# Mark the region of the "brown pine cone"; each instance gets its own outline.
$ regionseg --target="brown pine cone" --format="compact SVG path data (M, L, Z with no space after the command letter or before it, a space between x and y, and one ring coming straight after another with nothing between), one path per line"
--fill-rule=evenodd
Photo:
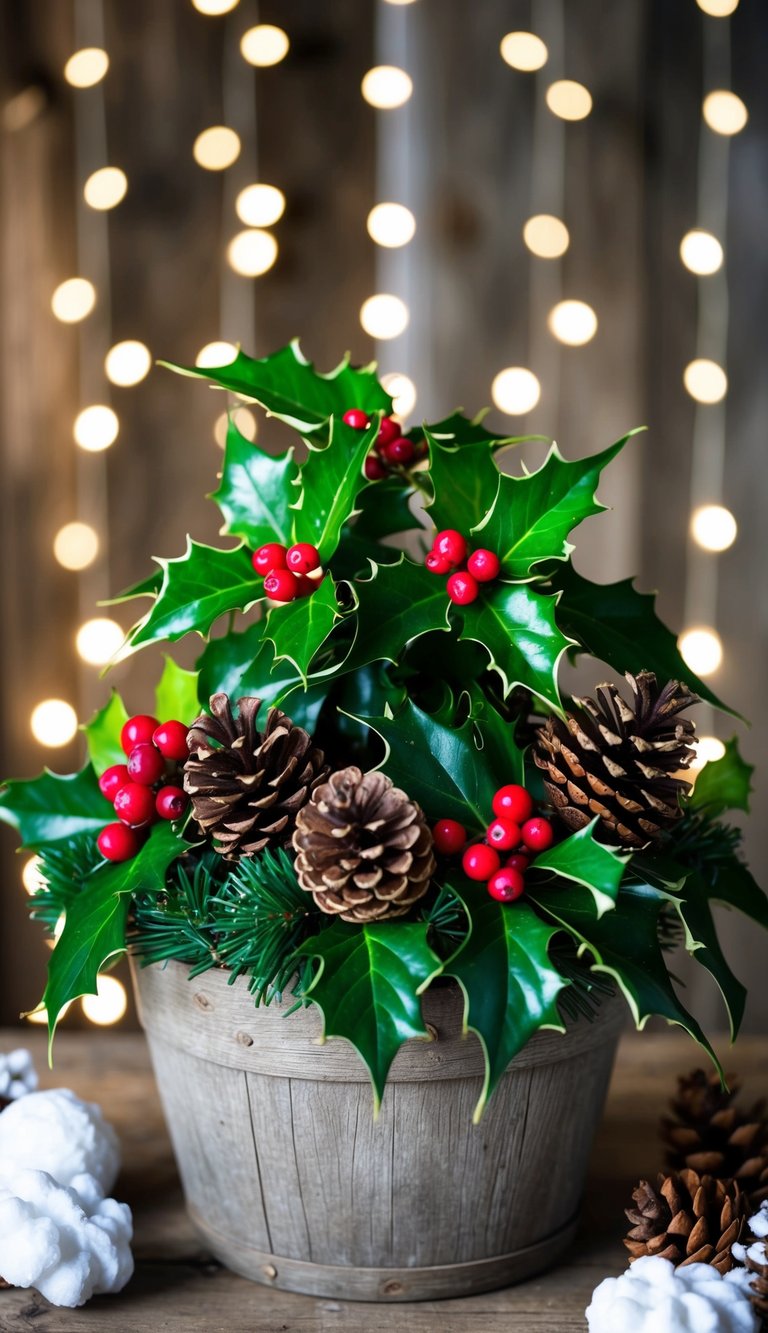
M764 1320L768 1320L768 1246L764 1240L760 1240L748 1246L744 1258L745 1266L753 1276L753 1280L749 1285L749 1296L755 1310Z
M740 1239L746 1224L746 1199L737 1184L699 1175L694 1171L685 1169L678 1174L658 1175L656 1188L643 1180L633 1192L635 1208L624 1210L632 1228L623 1242L631 1255L630 1262L647 1254L668 1259L676 1266L698 1262L709 1263L724 1275L734 1265L730 1247Z
M739 1080L728 1075L729 1090L723 1090L717 1073L698 1069L678 1078L678 1092L669 1104L674 1116L662 1118L662 1136L668 1146L667 1163L674 1169L685 1167L723 1179L735 1179L754 1208L768 1197L768 1121L764 1098L746 1110L732 1104L740 1089Z
M297 816L293 844L297 854L295 866L301 888L313 894L317 906L325 913L339 915L343 921L361 923L403 916L426 892L435 869L432 836L420 807L378 770L364 774L353 766L332 773L328 781L315 788L310 799Z

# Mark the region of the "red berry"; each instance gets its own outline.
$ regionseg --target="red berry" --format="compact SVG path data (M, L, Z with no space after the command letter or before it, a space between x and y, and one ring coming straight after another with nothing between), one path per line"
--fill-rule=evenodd
M148 715L135 715L126 722L121 731L121 747L128 756L135 745L142 743L151 743L153 735L159 724L158 720Z
M512 902L523 894L525 887L523 875L517 870L507 866L496 872L488 881L487 890L491 897L500 902Z
M380 428L375 443L375 447L379 452L383 452L386 445L399 438L402 434L401 426L397 421L389 417L384 417L381 422Z
M265 576L277 569L282 569L286 567L286 547L280 543L271 542L263 545L252 555L252 562L254 570L260 575Z
M497 578L501 568L498 556L491 551L481 547L471 555L467 563L467 568L478 582L488 582Z
M99 779L99 786L102 793L108 800L113 801L118 791L129 779L128 767L124 764L116 764L106 769Z
M354 430L365 430L369 423L368 415L361 409L355 408L350 408L343 415L343 421Z
M119 790L115 797L114 804L115 811L122 822L131 826L138 826L150 822L155 815L155 795L150 787L136 782L129 782Z
M286 569L272 571L264 580L264 592L268 597L277 602L286 603L294 600L298 592L298 582L294 574Z
M521 834L524 845L532 851L539 852L547 850L552 844L554 840L554 831L550 822L541 816L528 819L521 827Z
M405 437L397 437L383 447L382 452L385 461L393 466L406 466L414 460L414 447L412 442Z
M496 818L488 827L486 834L487 841L492 846L501 851L511 850L519 845L521 838L519 825L510 820L502 818Z
M379 480L383 478L387 475L387 469L380 459L374 453L370 453L367 457L364 464L364 474L368 480L373 481Z
M432 549L425 559L425 566L431 572L438 575L444 575L448 573L451 568L450 561L444 556Z
M142 743L133 748L129 757L127 766L130 780L145 786L152 786L162 777L165 771L165 761L159 750L151 743Z
M140 847L139 839L135 831L124 824L115 822L106 826L97 837L97 845L102 855L108 860L115 862L122 862L133 858L137 853Z
M449 598L454 603L462 606L470 604L477 599L479 592L479 587L472 575L464 571L458 571L449 576L446 586Z
M526 789L518 784L509 784L498 789L494 796L492 803L492 808L495 815L501 818L508 819L520 825L532 816L534 806L532 798Z
M307 574L319 568L321 563L319 552L315 546L305 542L295 544L288 549L285 562L288 569L295 574Z
M186 759L188 755L187 736L189 728L179 720L170 720L161 724L153 734L153 743L164 757L169 760L178 762Z
M188 798L185 792L177 786L170 785L161 787L156 796L155 805L157 814L162 818L168 820L176 820L182 816L187 806Z
M297 585L296 596L299 598L313 594L321 584L322 580L313 579L301 574L295 576Z
M459 531L448 529L438 533L433 544L433 549L448 557L452 565L460 565L467 557L467 544L465 539Z
M444 819L439 821L433 826L432 833L435 849L443 855L450 856L462 851L466 843L467 837L465 828L457 821L450 819Z
M506 860L505 865L509 868L524 874L528 868L529 864L529 859L526 854L518 852L514 854Z
M500 869L500 859L497 852L492 848L481 843L472 845L465 850L462 860L463 870L469 878L479 881L486 881Z

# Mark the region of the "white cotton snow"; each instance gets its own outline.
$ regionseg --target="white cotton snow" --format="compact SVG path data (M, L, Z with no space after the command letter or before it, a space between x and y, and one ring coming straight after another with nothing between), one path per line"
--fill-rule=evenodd
M38 1078L34 1068L31 1054L27 1049L19 1048L7 1053L0 1053L0 1100L14 1101L35 1090L38 1085Z
M596 1289L586 1313L590 1333L758 1333L759 1321L749 1300L743 1273L732 1272L724 1278L710 1265L696 1263L675 1268L668 1260L649 1256L638 1259L619 1278L606 1278Z
M105 1193L109 1192L115 1183L120 1163L119 1145L116 1133L106 1121L97 1105L83 1101L67 1088L33 1093L13 1101L0 1115L0 1173L7 1164L47 1172L61 1185L69 1185L76 1176L86 1174L94 1176Z

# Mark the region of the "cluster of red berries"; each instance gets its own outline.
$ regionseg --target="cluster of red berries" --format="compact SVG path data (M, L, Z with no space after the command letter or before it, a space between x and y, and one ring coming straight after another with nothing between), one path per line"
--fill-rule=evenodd
M447 856L463 853L462 864L465 874L471 879L486 883L489 894L499 902L512 902L523 894L525 887L525 873L532 857L550 848L554 839L553 827L546 818L534 815L534 804L530 793L519 784L502 786L493 797L492 807L495 817L486 829L485 840L467 846L467 830L457 821L448 818L437 822L432 829L435 848L440 853ZM500 853L512 853L503 864Z
M423 440L419 445L404 436L400 425L393 417L383 417L373 450L366 459L364 467L365 476L371 481L383 479L390 471L409 466L426 455L427 447ZM343 415L343 421L354 430L366 430L370 423L368 416L361 408L350 408Z
M277 542L270 542L260 547L252 556L252 563L255 571L264 577L264 593L274 601L284 603L312 594L318 586L320 580L315 576L322 566L318 549L307 542L299 542L289 547Z
M500 562L496 553L484 548L478 548L468 555L468 545L464 536L456 530L448 529L437 533L430 551L425 560L426 569L437 575L449 575L446 586L449 599L457 605L468 605L476 600L480 591L480 585L495 580L500 572ZM466 562L466 569L458 569Z
M99 786L103 795L113 803L120 822L111 823L102 830L97 839L99 850L107 860L120 862L132 859L140 849L145 834L156 819L177 820L184 814L189 799L178 782L177 765L187 758L187 726L176 719L160 724L156 718L146 715L135 715L125 723L121 732L121 745L128 763L112 765L99 777Z

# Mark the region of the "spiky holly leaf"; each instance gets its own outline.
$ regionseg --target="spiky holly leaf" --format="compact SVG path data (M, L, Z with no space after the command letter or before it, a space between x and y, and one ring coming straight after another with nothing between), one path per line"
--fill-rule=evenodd
M68 1002L84 994L96 994L98 973L126 949L125 930L131 897L139 889L150 892L164 890L167 867L189 849L189 844L180 839L166 820L154 826L147 841L135 858L119 864L104 864L91 873L74 899L66 915L64 928L49 960L48 981L42 1002L48 1014L49 1043L52 1043L61 1012Z
M17 829L23 846L33 849L72 838L82 833L96 834L115 817L112 805L101 795L93 765L89 762L80 772L70 775L58 775L47 769L34 780L10 780L0 791L0 820Z
M465 532L482 519L492 508L498 493L500 474L492 452L486 443L465 443L460 447L446 448L425 428L430 460L429 474L432 496L427 505L429 517L438 530L450 528Z
M288 660L275 664L273 644L263 639L265 622L257 622L242 632L235 632L211 641L198 660L199 676L198 680L199 704L207 709L211 695L222 692L236 700L244 695L262 698L264 708L275 705L286 711L295 723L312 732L317 722L317 717L332 684L327 678L311 683L306 691L296 668Z
M388 1072L400 1045L410 1038L429 1038L421 1014L419 994L441 970L441 962L427 943L428 923L398 922L376 923L359 927L336 921L317 936L305 941L297 952L320 961L320 968L306 994L323 1011L324 1037L343 1037L355 1047L370 1072L374 1094L375 1113L378 1114Z
M357 497L368 484L363 471L364 463L378 432L378 417L367 431L355 431L339 419L331 419L327 443L320 447L310 436L308 457L300 469L296 482L299 494L293 506L293 541L308 542L316 547L324 564L330 560L338 545L342 529L355 514Z
M125 763L126 757L120 742L121 729L130 716L121 697L116 690L112 690L109 700L104 707L96 712L89 722L82 727L86 740L89 756L96 774L101 775L109 766Z
M537 592L531 584L512 585L499 582L485 585L474 603L453 610L452 618L461 617L460 640L474 640L488 651L491 666L500 676L505 698L518 683L528 689L557 711L562 712L557 679L558 664L570 641L559 629L555 619L556 598Z
M715 817L728 809L749 812L749 800L751 795L754 766L747 763L740 754L738 741L735 737L726 743L724 755L720 759L707 762L696 778L694 789L689 802L689 807L696 811L705 811L709 817Z
M485 408L473 418L468 418L459 409L438 422L427 425L424 429L443 447L449 450L455 450L473 444L484 444L490 449L494 450L530 441L546 441L548 437L540 435L511 436L490 431L483 425L489 409ZM409 436L419 436L422 431L418 428L409 431Z
M685 948L712 976L720 990L729 1020L731 1041L735 1040L742 1023L747 994L746 989L732 971L722 951L711 909L710 890L702 875L692 871L681 891L682 896L670 895L670 900L676 908L685 932Z
M326 575L315 592L283 606L273 607L268 614L264 631L265 638L274 645L275 664L286 661L294 666L304 684L313 658L327 638L341 614L338 606L335 585L330 573Z
M155 716L161 721L174 719L190 724L197 714L198 678L198 671L189 671L179 666L169 655L165 654L163 671L155 691Z
M188 537L186 553L177 559L158 559L164 574L160 592L149 612L129 634L123 654L155 642L165 640L176 641L191 631L205 636L219 616L233 610L246 610L263 596L263 580L255 575L248 550L243 546L228 550L221 550L197 543Z
M538 853L531 867L537 878L543 872L550 872L556 876L584 886L593 896L598 917L614 908L622 879L629 860L629 855L595 841L594 831L599 821L596 817L590 824L567 837L546 851Z
M586 518L604 510L605 506L596 500L595 492L603 469L620 451L630 437L626 436L614 445L596 455L572 462L564 460L554 444L543 466L536 472L519 477L500 475L496 494L489 512L478 518L473 529L477 541L497 554L502 564L501 577L507 579L526 579L542 561L566 560L573 547L566 541L571 530Z
M157 596L162 585L163 574L161 569L157 569L145 578L116 595L99 603L103 606L116 605L132 599L147 596L153 598Z
M609 584L596 584L578 574L569 563L559 568L553 578L553 588L561 592L557 608L557 621L563 631L586 651L621 673L643 669L654 672L661 682L673 679L684 682L703 700L732 713L686 665L678 649L675 636L655 614L655 594L641 594L634 588L632 578Z
M418 529L421 525L411 510L410 502L415 490L397 477L393 476L367 485L358 496L358 515L350 532L351 536L373 542L381 538L413 529ZM346 533L341 536L346 540Z
M351 670L378 660L396 663L401 659L408 643L422 634L432 631L449 631L448 612L449 605L443 581L402 555L397 562L386 566L372 563L371 578L355 580L353 587L357 600L357 631L354 646L344 665L344 670Z
M351 407L363 408L368 414L391 411L392 400L377 380L375 365L353 368L348 356L332 371L321 375L303 355L298 340L293 340L289 345L264 358L254 359L239 351L235 360L224 366L212 368L185 367L168 362L159 363L181 374L203 379L234 392L254 399L270 413L300 431L312 432L323 426L332 415L340 417Z
M445 965L444 972L457 980L465 997L464 1027L479 1036L485 1059L485 1081L472 1119L478 1123L487 1101L511 1061L537 1031L544 1029L565 1031L557 1006L557 997L567 984L550 960L548 948L559 928L541 920L526 902L504 905L493 900L482 885L471 884L464 876L454 876L446 886L462 901L470 926L467 937Z
M275 458L244 438L230 416L227 432L224 460L219 487L209 497L217 503L225 520L222 532L242 537L251 549L255 550L267 542L291 543L293 513L290 508L296 497L292 485L298 470L291 449Z

